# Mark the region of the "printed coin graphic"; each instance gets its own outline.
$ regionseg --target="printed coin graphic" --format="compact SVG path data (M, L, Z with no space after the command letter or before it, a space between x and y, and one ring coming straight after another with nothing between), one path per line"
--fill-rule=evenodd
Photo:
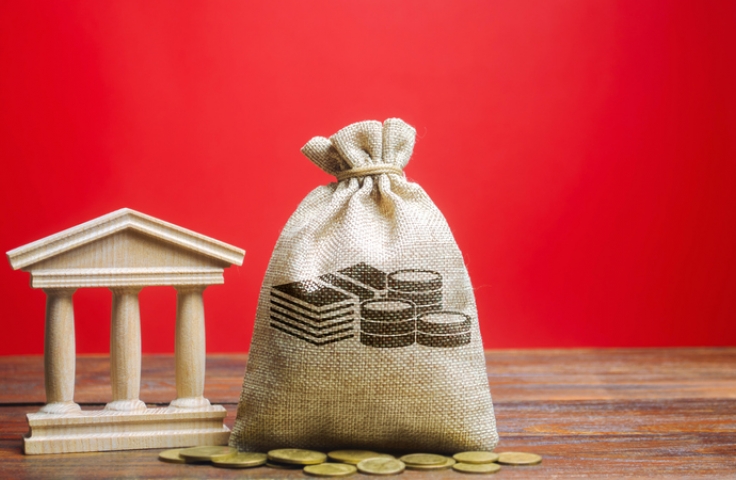
M247 452L243 452L221 459L213 459L212 462L215 466L227 468L250 468L260 466L265 464L267 460L267 455L262 453Z
M366 319L384 321L398 321L410 319L415 317L415 308L413 303L409 301L399 300L370 300L361 303L361 316Z
M499 454L498 463L509 465L534 465L542 462L542 457L536 454L531 453L517 452L503 452Z
M201 446L199 447L188 448L180 451L180 456L187 460L201 462L212 461L216 459L223 459L238 453L237 449L231 447L221 446Z
M372 458L395 458L391 455L365 450L336 450L328 453L328 456L331 460L348 464L357 465L360 461Z
M400 460L388 458L372 458L361 461L357 465L357 469L362 473L374 475L392 475L400 473L405 470L405 464Z
M487 474L494 473L498 472L501 468L501 466L495 463L481 464L457 463L451 467L456 471L464 473L483 474Z
M418 320L417 327L419 331L430 334L444 335L451 334L462 334L470 331L471 327L471 318L463 313L450 311L441 311L424 314L420 316Z
M315 451L299 449L276 449L268 452L268 459L278 462L291 464L306 465L312 465L326 462L327 457L324 453Z
M415 335L413 332L408 334L400 335L378 335L361 332L360 335L360 342L365 345L372 347L383 348L397 348L409 346L415 343Z
M423 270L408 269L394 272L388 275L387 279L388 283L388 288L397 290L414 292L415 291L437 290L442 288L442 277L438 272Z
M342 463L323 463L316 465L309 465L304 467L304 472L309 475L321 477L339 477L351 475L357 472L356 466Z
M405 464L414 466L439 465L444 463L447 461L447 457L441 455L433 454L417 453L419 454L410 454L400 457L400 460L404 462Z
M471 332L461 334L447 335L436 335L418 332L416 336L416 342L421 345L431 347L451 348L469 344L471 341Z
M499 455L493 452L483 451L470 451L468 452L463 452L453 455L453 458L459 462L473 464L482 464L493 463L497 461L499 457Z
M361 331L364 333L382 335L396 335L413 334L416 329L416 320L412 318L413 319L398 321L391 321L369 320L361 317L360 322Z
M186 463L186 459L185 459L178 454L185 449L173 449L164 451L159 453L158 459L165 462L170 463L174 463L181 464Z
M443 296L442 294L442 290L410 292L394 290L390 290L386 293L388 299L408 301L418 306L424 306L437 304L441 305Z
M414 470L440 470L449 468L455 465L456 461L452 458L446 457L446 462L441 464L429 465L413 465L407 464L407 468Z

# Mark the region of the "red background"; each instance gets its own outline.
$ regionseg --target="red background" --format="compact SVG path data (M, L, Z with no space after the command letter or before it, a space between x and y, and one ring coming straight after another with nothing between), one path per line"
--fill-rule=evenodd
M474 282L486 347L734 345L736 337L736 2L729 1L382 1L3 1L0 5L0 150L3 182L0 191L0 250L5 251L126 206L246 249L245 265L226 271L226 284L206 290L208 352L246 351L249 343L259 286L280 230L303 196L330 178L298 153L301 146L314 135L328 136L352 122L398 116L417 128L418 142L406 174L423 186L449 220ZM28 288L29 274L13 271L7 263L0 270L0 354L41 353L43 345L44 293ZM108 352L111 293L100 288L75 294L78 352ZM148 288L141 293L143 344L145 352L173 352L175 297L173 288Z

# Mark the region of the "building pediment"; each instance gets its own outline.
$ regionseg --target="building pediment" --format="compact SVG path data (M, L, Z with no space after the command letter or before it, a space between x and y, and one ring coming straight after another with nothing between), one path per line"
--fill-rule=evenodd
M122 209L15 249L7 253L11 266L32 273L32 286L36 288L151 285L208 285L222 282L222 271L231 265L242 265L245 252L241 249L130 209Z

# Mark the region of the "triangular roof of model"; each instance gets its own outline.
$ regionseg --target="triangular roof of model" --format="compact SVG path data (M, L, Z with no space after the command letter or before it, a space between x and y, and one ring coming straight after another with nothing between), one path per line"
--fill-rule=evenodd
M245 251L241 249L145 214L126 208L121 209L7 252L8 258L13 269L21 269L86 244L126 229L132 229L164 241L212 258L238 266L242 265Z

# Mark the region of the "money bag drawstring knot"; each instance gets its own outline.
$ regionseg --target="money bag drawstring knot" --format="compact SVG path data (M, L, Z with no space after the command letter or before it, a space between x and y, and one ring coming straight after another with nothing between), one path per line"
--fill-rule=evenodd
M404 175L403 170L399 167L395 165L385 163L353 168L335 173L338 182L344 180L357 177L362 177L371 175L388 174L393 174Z

